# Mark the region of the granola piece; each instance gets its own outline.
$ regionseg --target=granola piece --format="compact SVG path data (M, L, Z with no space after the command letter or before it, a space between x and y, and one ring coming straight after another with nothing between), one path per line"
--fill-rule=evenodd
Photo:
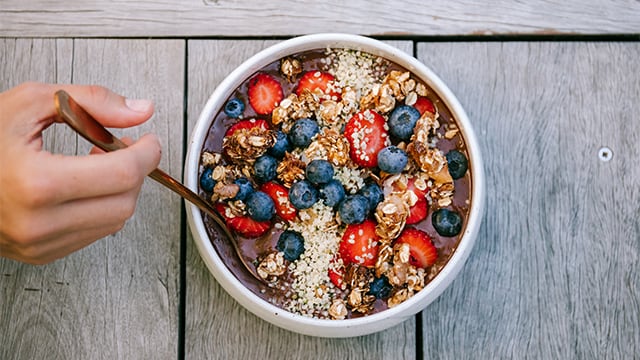
M294 57L285 57L281 62L280 71L283 75L287 77L288 81L291 83L295 82L295 77L303 71L302 64L300 60Z
M405 285L409 271L410 264L409 263L410 253L410 249L409 245L405 243L406 244L395 244L393 248L394 253L393 260L393 265L385 275L389 278L389 283L395 287L401 287Z
M411 266L407 275L406 280L407 289L414 292L417 292L423 289L425 285L426 276L426 272L424 268L417 267Z
M201 160L203 166L206 167L212 167L218 164L221 158L221 154L208 152L206 152L206 151L202 153Z
M393 86L400 86L394 83L388 84L383 84L381 88L378 96L375 102L375 108L379 113L383 114L389 112L395 108L396 100L396 91Z
M342 299L334 299L331 304L329 310L329 315L330 315L332 319L340 320L345 319L348 313L347 307Z
M335 126L338 122L344 106L342 102L338 102L333 100L324 100L320 105L317 113L317 117L323 125L330 126Z
M257 268L257 272L259 276L265 280L270 283L277 281L278 277L284 274L287 268L285 264L284 255L282 252L271 252L265 257L261 260Z
M230 199L236 196L239 190L239 186L236 184L229 184L222 182L217 182L213 189L212 200L215 195L217 201Z
M276 170L278 179L282 182L285 187L290 188L293 183L298 180L304 179L305 173L306 164L296 156L294 154L287 152L282 160L278 165Z
M271 130L265 130L259 127L254 127L247 129L242 129L235 131L231 136L226 136L223 140L223 150L232 160L239 162L253 163L255 159L264 154L276 141L276 133Z
M347 304L354 312L366 313L370 311L376 298L373 295L369 294L369 286L374 277L371 269L355 264L350 264L346 266L344 279L346 284L348 284L350 291L347 297Z
M400 304L405 301L409 298L414 295L413 292L405 288L401 288L393 292L389 299L387 300L387 304L389 308L392 308Z
M352 289L347 298L347 304L351 307L352 311L366 314L373 309L373 304L376 298L374 295L368 294L368 290L365 290L361 288L355 288L357 289Z
M400 196L396 194L391 194L385 197L383 201L376 207L375 217L377 221L376 234L383 239L387 239L391 240L397 238L400 234L404 227L408 216L409 215L410 203L406 201L405 196ZM411 194L416 195L410 191L409 192L405 192L405 194Z
M425 97L428 95L428 91L425 85L421 83L417 83L416 86L415 90L418 95L421 96Z
M349 155L349 144L347 139L338 132L338 130L331 128L324 128L314 139L304 152L307 159L324 159L330 162L335 166L342 166L346 165L350 158Z

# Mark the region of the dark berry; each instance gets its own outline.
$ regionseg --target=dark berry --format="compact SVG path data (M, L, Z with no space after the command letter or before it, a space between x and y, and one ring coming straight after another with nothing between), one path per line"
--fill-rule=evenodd
M322 186L319 190L319 195L325 205L331 207L335 207L344 199L345 195L345 191L343 186L340 181L333 179Z
M291 144L286 134L279 130L276 133L276 140L273 146L268 149L268 154L278 159L282 159L284 157L285 153L292 150Z
M315 204L318 200L318 191L313 185L313 184L306 180L301 180L293 183L289 191L289 199L291 203L295 208L300 209L305 209L309 208Z
M299 233L295 231L289 230L284 230L281 234L276 245L276 249L281 252L283 252L284 258L289 261L294 261L298 259L305 249L303 236Z
M374 211L379 203L384 200L384 195L382 190L374 181L368 181L358 192L358 194L363 195L368 201L370 211Z
M203 191L211 193L216 183L216 182L212 177L213 169L211 168L205 168L202 173L200 179L200 185Z
M388 124L390 133L394 136L402 140L409 140L413 132L416 123L420 116L420 112L412 106L402 105L393 110L389 117Z
M448 168L449 172L453 179L458 179L464 176L468 168L468 161L465 155L461 152L457 150L452 150L447 153L446 157L448 164Z
M254 220L260 222L270 220L274 216L275 212L275 205L273 200L270 196L265 193L261 191L255 191L249 195L245 202L247 211L250 217Z
M231 98L233 99L228 100L224 107L224 112L228 117L233 118L237 118L241 117L245 109L245 104L240 99L236 98Z
M370 283L369 294L373 295L379 299L387 298L390 294L393 288L390 284L387 277L384 275L378 278L374 278L374 280Z
M236 195L232 200L238 200L245 201L249 195L255 191L252 183L247 178L243 177L235 179L233 183L239 186L239 188L238 192Z
M333 178L334 172L333 166L327 160L317 159L311 161L306 167L305 172L306 178L311 182L317 185L327 183Z
M304 118L296 121L291 128L288 135L290 141L294 147L305 148L312 142L312 138L319 132L319 127L316 121L308 118Z
M339 206L338 212L342 221L347 224L358 224L363 222L366 218L368 214L369 210L369 203L366 197L358 194L354 195L350 195L345 198Z
M386 147L379 152L377 156L378 166L382 171L392 174L396 174L401 172L406 166L408 161L408 157L407 153L403 150L393 145Z
M253 167L254 169L255 179L259 182L267 182L272 180L276 177L277 173L277 160L273 157L269 155L262 155L256 159Z
M450 210L442 208L435 211L432 215L432 222L435 229L441 236L450 237L455 236L459 234L462 228L462 221L461 217L457 212Z

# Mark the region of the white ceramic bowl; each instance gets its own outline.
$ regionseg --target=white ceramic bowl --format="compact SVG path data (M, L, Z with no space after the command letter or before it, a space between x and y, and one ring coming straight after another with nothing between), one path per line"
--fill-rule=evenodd
M421 311L438 297L458 274L472 250L481 222L485 198L484 174L479 146L468 117L457 99L444 83L426 66L411 56L383 42L362 36L343 34L314 34L287 40L261 51L246 61L221 82L215 90L204 107L191 136L188 148L184 178L187 186L194 191L198 192L198 168L204 141L212 121L227 99L239 85L258 70L278 59L307 50L331 48L348 48L362 50L385 58L409 70L432 88L446 104L460 127L465 140L470 158L470 170L472 174L472 203L463 236L453 255L438 275L414 296L397 306L368 316L353 319L339 320L317 319L290 313L265 301L246 288L229 270L211 243L200 212L194 205L187 204L188 222L199 252L207 267L224 289L244 307L262 319L288 330L308 335L324 337L350 337L368 334L383 330L400 323Z

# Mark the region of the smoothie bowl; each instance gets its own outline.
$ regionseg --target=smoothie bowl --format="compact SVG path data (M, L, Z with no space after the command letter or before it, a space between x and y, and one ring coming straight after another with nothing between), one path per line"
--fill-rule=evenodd
M342 34L317 34L290 39L258 53L239 66L215 90L205 106L191 135L185 169L185 184L214 205L232 232L236 234L242 252L261 279L257 280L241 265L230 243L214 221L189 204L187 210L188 222L198 249L208 269L227 292L249 311L280 327L303 334L326 337L351 337L380 331L404 321L434 301L454 279L468 257L478 232L484 205L484 177L478 143L464 110L444 83L419 61L395 48L368 37Z

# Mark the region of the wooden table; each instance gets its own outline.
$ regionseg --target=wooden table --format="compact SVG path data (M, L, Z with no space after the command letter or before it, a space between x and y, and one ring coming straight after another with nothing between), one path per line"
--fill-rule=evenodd
M164 149L161 167L178 178L182 173L186 141L200 111L213 89L232 69L260 49L297 34L333 31L374 35L417 57L443 78L465 107L481 141L487 178L487 209L476 246L460 275L437 301L409 321L381 333L349 339L325 339L298 335L266 323L245 310L223 291L206 269L192 241L181 200L152 181L145 184L136 213L122 231L64 259L45 266L31 266L0 259L0 359L414 359L418 358L477 359L510 358L568 359L637 358L640 354L640 2L632 0L609 2L589 0L514 2L497 0L488 5L467 1L375 1L245 0L131 1L97 0L86 2L0 0L0 91L26 81L102 84L130 97L153 98L157 104L154 119L143 126L118 133L134 137L150 131L159 134ZM48 129L45 138L48 150L68 154L85 154L90 146L61 125Z

